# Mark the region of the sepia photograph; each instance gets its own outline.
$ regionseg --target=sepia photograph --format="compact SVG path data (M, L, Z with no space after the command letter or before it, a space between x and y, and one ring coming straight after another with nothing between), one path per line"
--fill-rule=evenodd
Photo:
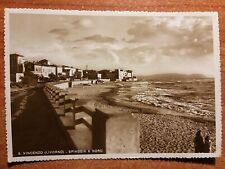
M217 12L143 12L89 11L53 10L29 9L5 9L5 83L8 162L65 159L147 158L191 158L196 157L203 158L220 156L221 150L221 102L218 16Z

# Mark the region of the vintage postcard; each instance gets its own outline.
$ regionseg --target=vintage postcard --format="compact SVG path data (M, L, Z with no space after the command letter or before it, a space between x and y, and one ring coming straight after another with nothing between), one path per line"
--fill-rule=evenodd
M166 158L199 158L218 157L221 153L221 90L218 19L218 12L150 12L84 11L36 9L5 9L5 89L8 162L66 159Z

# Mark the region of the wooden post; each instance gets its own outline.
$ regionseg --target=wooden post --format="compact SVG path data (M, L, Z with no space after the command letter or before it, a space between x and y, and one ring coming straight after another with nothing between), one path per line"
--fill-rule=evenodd
M75 111L76 107L76 102L79 100L77 98L73 98L73 111L72 109L73 115L73 121L74 131L76 128L76 122L75 124L76 120L76 115Z
M65 116L66 104L66 93L64 96L64 109L63 112Z
M75 122L76 119L74 110L75 108L75 103L76 105L75 100L77 99L73 98L71 99L73 103L72 116L73 114L73 123L74 129L76 129Z

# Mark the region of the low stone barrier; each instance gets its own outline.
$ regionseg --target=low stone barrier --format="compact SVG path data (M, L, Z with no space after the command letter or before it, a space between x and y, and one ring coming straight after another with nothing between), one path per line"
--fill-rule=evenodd
M69 81L61 82L57 84L54 84L55 87L62 89L66 89L73 86L75 85L84 84L82 85L89 84L95 84L97 80L76 80L74 81L69 82L71 81ZM108 79L106 79L105 82L108 82ZM71 82L71 86L70 85Z
M140 136L139 125L138 120L133 117L131 113L117 112L105 112L99 109L94 110L86 106L77 106L78 99L73 97L71 98L68 93L61 89L52 85L48 84L43 88L46 94L59 117L64 127L66 127L75 145L80 149L84 149L101 150L100 153L138 153L140 149L140 142L139 140Z
M58 84L53 85L56 87L62 89L67 89L69 87L69 83L67 82L62 82Z
M140 126L137 120L133 117L131 113L108 112L106 113L98 109L96 109L92 118L93 118L93 147L97 149L102 148L104 149L106 153L138 153L140 149L140 131L139 126Z
M96 80L79 80L77 81L72 81L72 85L86 84L95 84L96 82Z

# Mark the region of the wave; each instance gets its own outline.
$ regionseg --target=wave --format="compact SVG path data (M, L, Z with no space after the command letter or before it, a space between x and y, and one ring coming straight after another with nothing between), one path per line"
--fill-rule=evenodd
M134 82L129 85L125 85L118 90L117 94L127 96L132 101L136 101L145 104L166 109L173 110L183 114L193 116L206 117L211 119L215 119L215 104L214 87L214 83L206 81L201 82L197 81L182 82L162 82L158 81L157 83L153 82Z

